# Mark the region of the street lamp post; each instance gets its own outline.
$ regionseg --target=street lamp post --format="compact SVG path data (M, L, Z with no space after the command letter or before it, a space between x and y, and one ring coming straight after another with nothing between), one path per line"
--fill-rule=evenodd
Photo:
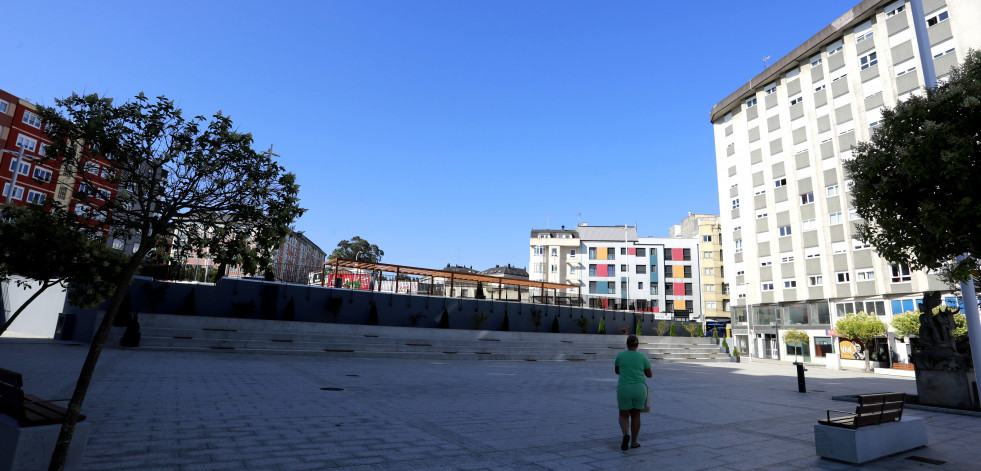
M2 149L3 152L7 152L16 155L14 162L13 171L9 188L6 196L5 203L10 203L16 188L20 165L23 160L24 154L24 148L22 145L18 145L19 151L15 153L13 150Z

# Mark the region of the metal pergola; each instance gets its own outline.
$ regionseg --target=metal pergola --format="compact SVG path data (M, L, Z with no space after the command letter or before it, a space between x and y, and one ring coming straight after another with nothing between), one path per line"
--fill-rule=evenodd
M558 292L574 289L580 305L582 304L581 287L577 285L553 283L467 273L463 273L447 270L430 269L400 265L378 263L354 260L334 258L324 263L321 286L325 286L327 277L328 269L338 274L340 268L389 273L395 273L395 289L397 293L400 274L413 275L425 277L438 278L449 280L451 293L457 280L496 284L500 286L532 287L542 289L543 299L547 290L552 290L554 301L558 305ZM429 294L432 295L434 283L429 283ZM498 299L501 300L503 289L498 289ZM380 282L378 287L380 291Z

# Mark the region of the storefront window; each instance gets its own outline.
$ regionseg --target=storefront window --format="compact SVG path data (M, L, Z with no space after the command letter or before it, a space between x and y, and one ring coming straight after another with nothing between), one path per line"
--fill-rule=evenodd
M778 310L777 306L753 306L754 320L754 325L777 325L779 321Z
M747 324L747 311L746 307L733 307L732 310L734 322L737 324Z
M830 311L828 303L820 302L822 303L811 304L809 305L811 310L811 318L816 320L816 324L830 324Z
M807 306L801 303L784 306L784 309L787 314L785 317L788 325L793 325L808 324L808 313Z
M815 355L818 357L826 357L830 353L834 353L833 350L831 337L814 337L815 347Z

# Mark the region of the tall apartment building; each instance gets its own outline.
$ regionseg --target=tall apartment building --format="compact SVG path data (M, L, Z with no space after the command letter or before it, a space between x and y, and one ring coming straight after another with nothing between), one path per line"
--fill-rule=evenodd
M530 242L530 280L580 285L585 306L648 312L658 319L704 320L701 298L698 247L696 239L682 239L638 237L636 226L590 226L581 223L576 230L532 230Z
M327 254L301 232L291 232L273 255L273 271L277 280L291 283L306 284L309 278L309 274L314 271L319 272L323 269L323 265Z
M702 302L702 310L707 320L718 321L728 321L730 317L730 309L729 286L724 279L724 269L722 247L722 230L719 216L712 214L689 214L681 223L670 228L669 233L669 238L695 239L698 244L698 253L701 275L701 282L700 286Z
M776 357L789 350L779 339L782 330L797 328L807 331L812 338L804 359L819 359L832 350L834 319L858 310L878 314L888 323L892 314L912 309L924 290L946 290L946 286L927 274L887 262L857 239L855 224L861 222L850 198L850 183L841 162L852 158L856 142L868 140L873 128L878 125L883 110L912 95L924 93L924 64L933 64L940 80L973 48L981 48L981 0L922 0L924 17L913 16L914 5L904 0L865 0L714 106L711 112L715 140L726 278L734 293L733 324L739 349L761 357ZM915 23L924 21L929 44L918 42Z

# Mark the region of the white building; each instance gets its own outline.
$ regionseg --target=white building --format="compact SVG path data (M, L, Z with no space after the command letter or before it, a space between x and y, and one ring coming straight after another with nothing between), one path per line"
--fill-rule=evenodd
M981 47L981 0L923 0L924 18L914 17L912 4L902 0L865 0L713 107L711 117L714 129L726 275L732 294L733 326L738 348L757 357L785 357L793 352L779 338L789 327L807 331L811 337L804 359L820 361L828 352L838 352L832 329L834 319L849 312L876 312L887 324L893 314L912 309L924 290L947 290L945 285L929 275L887 262L856 238L855 223L861 223L849 196L850 184L841 162L851 158L856 142L868 140L884 109L912 95L924 93L924 59L933 64L940 79L972 49ZM914 24L924 19L929 45L918 42Z

